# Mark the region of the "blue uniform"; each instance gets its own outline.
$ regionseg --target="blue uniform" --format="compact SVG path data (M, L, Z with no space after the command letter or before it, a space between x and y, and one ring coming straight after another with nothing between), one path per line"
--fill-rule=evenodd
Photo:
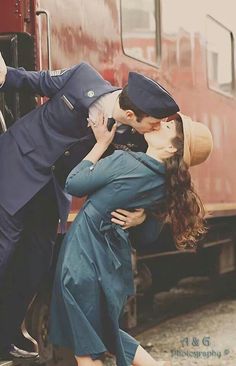
M90 195L72 225L63 242L58 261L54 285L51 309L50 340L55 344L71 348L75 355L90 355L94 359L106 351L116 354L117 366L130 366L139 343L119 328L119 319L128 295L133 295L134 291L131 258L131 247L128 230L123 230L120 226L111 223L110 212L120 207L128 210L143 207L150 210L155 210L156 204L165 197L165 165L142 153L131 153L124 151L116 151L112 155L101 160L95 165L87 160L82 161L70 174L67 180L66 188L69 193L75 196Z
M67 175L84 157L91 149L95 142L91 129L87 127L87 121L89 106L101 96L119 89L103 79L91 66L84 62L69 69L56 73L48 71L35 72L22 69L8 68L6 81L0 91L6 91L26 89L36 94L49 97L47 102L19 119L14 124L7 132L0 136L0 170L1 174L0 185L0 282L10 258L11 259L0 293L0 346L15 342L15 334L23 319L28 305L50 265L53 245L55 241L57 231L58 217L65 223L69 208L69 202L62 188ZM137 134L133 136L129 129L126 133L115 137L115 142L124 145L129 144L137 150L144 151L146 147L143 137ZM11 255L17 246L16 256ZM146 221L145 226L150 224L152 220ZM7 290L7 297L3 289L4 285Z

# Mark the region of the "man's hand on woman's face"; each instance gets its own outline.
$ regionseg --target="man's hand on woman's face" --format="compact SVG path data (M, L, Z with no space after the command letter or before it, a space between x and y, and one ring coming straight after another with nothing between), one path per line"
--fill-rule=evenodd
M5 81L6 76L7 72L7 68L3 58L2 59L1 51L0 53L0 85L4 83Z
M144 209L140 208L132 212L122 209L117 209L117 210L110 213L113 217L111 220L112 222L122 226L123 229L127 229L141 224L145 221L146 217L146 213L145 213Z

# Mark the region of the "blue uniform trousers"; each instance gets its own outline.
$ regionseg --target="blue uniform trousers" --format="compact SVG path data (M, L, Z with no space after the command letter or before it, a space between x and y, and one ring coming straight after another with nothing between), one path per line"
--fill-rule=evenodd
M56 201L53 182L51 181L39 192L20 210L15 215L11 216L0 206L0 234L1 266L7 268L3 275L0 284L0 348L3 348L11 343L15 342L16 336L19 332L19 328L24 318L28 306L39 286L43 277L48 271L51 263L53 248L57 233L58 217L57 201Z

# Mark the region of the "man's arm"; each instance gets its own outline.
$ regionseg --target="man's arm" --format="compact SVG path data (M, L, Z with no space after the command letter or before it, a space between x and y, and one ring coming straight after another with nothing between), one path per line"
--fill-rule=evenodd
M0 87L2 92L11 90L15 91L20 90L26 90L42 96L52 97L55 94L61 89L70 78L75 70L80 66L78 65L71 68L63 70L49 71L26 71L23 67L17 68L7 67L1 55L0 56Z
M125 229L130 229L129 232L132 240L138 245L142 244L144 245L148 245L156 241L163 227L163 223L157 220L153 214L149 213L148 214L142 209L138 209L133 212L121 209L119 209L111 213L113 218L112 217L112 222L122 226Z
M147 216L144 210L145 209L140 208L133 211L129 211L122 209L118 209L115 211L111 212L112 217L111 221L117 224L122 226L123 229L128 229L137 226L141 224L146 220L146 216Z
M153 214L149 213L148 213L145 221L141 224L130 229L130 235L132 242L139 246L145 246L143 247L150 245L155 242L156 242L162 230L164 224L156 218Z

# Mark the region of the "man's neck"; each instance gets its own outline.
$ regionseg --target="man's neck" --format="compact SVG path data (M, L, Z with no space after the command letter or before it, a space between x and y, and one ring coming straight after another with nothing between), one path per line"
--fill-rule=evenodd
M121 124L123 124L129 126L129 125L126 120L125 117L124 112L125 111L121 109L119 103L119 95L121 94L119 94L116 99L113 110L112 115L112 116L115 120Z

